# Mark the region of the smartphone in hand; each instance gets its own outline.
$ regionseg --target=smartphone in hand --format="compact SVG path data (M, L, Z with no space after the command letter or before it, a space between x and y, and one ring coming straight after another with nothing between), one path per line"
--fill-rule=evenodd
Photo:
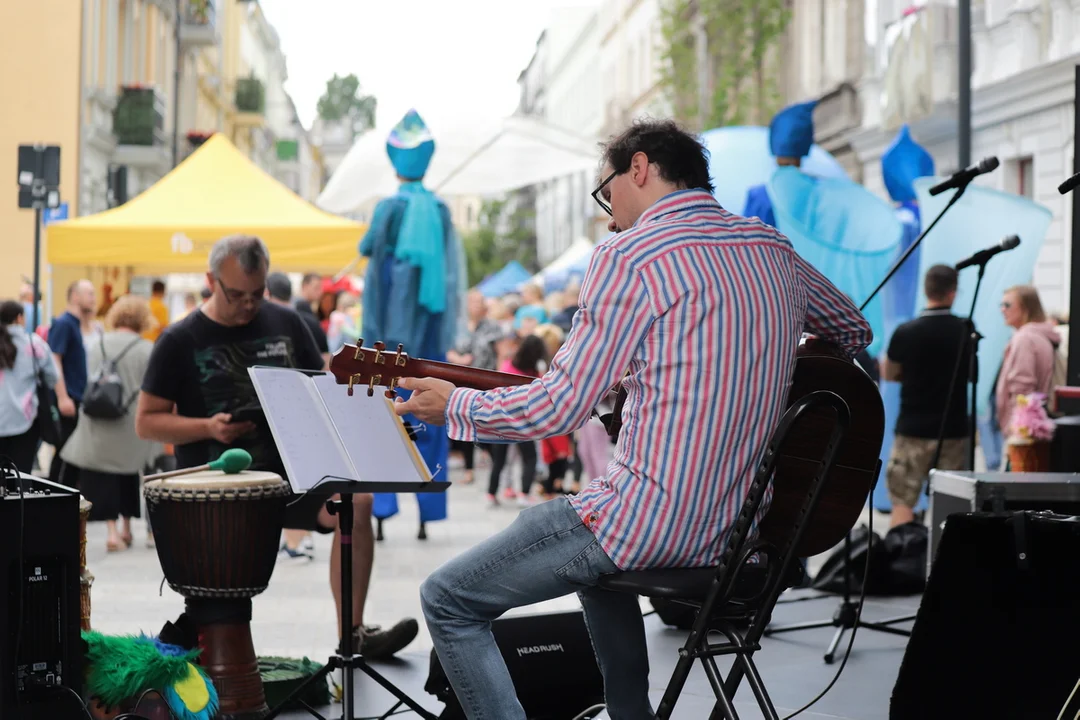
M230 423L253 422L258 423L264 420L265 416L261 407L248 407L237 410L231 413L231 418Z

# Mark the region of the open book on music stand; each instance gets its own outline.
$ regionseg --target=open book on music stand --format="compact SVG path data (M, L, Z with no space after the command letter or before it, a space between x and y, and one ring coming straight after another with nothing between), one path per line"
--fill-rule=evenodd
M394 412L392 401L378 393L370 397L365 393L347 394L347 388L328 373L312 373L285 368L256 366L248 369L294 493L301 494L313 492L318 494L384 492L439 492L448 489L450 482L434 481L423 459L410 439L404 423ZM424 432L442 431L434 427Z
M327 510L338 517L341 537L341 638L338 650L321 669L306 680L262 720L270 720L289 708L313 682L321 682L333 669L343 670L342 720L355 720L353 670L362 670L399 700L390 712L404 704L426 720L438 720L435 715L418 704L354 653L352 611L353 494L379 492L443 492L451 483L432 481L432 476L388 398L379 393L370 397L364 392L349 397L346 386L338 384L331 374L283 368L256 366L248 370L288 476L288 480L295 494L342 495L345 501L328 499ZM427 432L441 432L442 428L431 428Z

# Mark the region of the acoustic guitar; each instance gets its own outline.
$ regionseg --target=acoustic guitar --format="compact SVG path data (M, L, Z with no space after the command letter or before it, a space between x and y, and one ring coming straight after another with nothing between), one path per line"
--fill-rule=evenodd
M852 421L838 450L834 466L816 510L813 523L807 527L797 552L802 558L828 551L842 541L863 511L879 467L878 460L884 434L884 405L876 383L856 364L834 345L813 338L799 346L787 405L813 391L826 390L836 393L848 404ZM376 342L373 347L362 347L362 339L355 345L344 345L331 359L330 370L339 384L347 384L350 396L358 385L370 396L379 388L385 388L385 396L393 398L400 379L431 377L480 391L530 384L535 378L409 357L400 344L395 351L387 351L384 343ZM764 537L780 544L788 537L805 500L807 489L818 467L836 418L826 408L809 411L791 430L778 457L772 502L759 528ZM626 392L620 385L613 413L604 421L613 440L618 438Z

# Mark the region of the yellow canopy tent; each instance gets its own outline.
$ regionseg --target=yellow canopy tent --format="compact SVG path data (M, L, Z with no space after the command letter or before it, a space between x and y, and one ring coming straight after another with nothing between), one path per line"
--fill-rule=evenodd
M157 183L122 206L103 212L49 225L46 240L47 261L54 266L108 266L129 268L133 274L205 272L210 248L221 237L239 232L259 236L269 248L272 268L279 271L335 273L354 259L366 226L323 211L300 198L245 157L222 135L217 133Z

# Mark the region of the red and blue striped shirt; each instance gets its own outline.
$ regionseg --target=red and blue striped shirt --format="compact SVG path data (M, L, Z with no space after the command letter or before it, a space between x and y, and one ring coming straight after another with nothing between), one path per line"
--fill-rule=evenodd
M606 392L622 379L628 391L619 441L605 474L569 500L615 564L623 570L714 565L724 547L770 436L785 409L798 345L804 332L833 341L853 356L873 339L870 326L849 299L796 253L785 237L760 221L730 214L706 191L689 190L672 193L654 204L632 227L597 246L584 280L580 303L569 336L545 375L529 385L483 392L459 387L452 392L445 416L451 439L496 442L565 435L584 425Z

